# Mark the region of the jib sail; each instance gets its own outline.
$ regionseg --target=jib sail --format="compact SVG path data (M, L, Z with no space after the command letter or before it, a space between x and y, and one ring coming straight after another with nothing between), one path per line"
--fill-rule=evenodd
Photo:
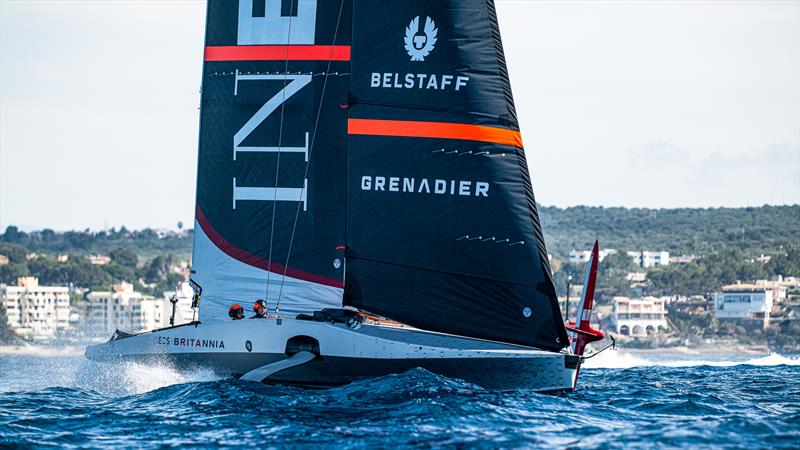
M202 91L195 232L191 278L204 288L200 318L204 321L227 319L227 307L234 303L249 303L258 298L267 298L271 310L280 302L280 311L289 313L341 306L344 278L341 247L345 236L346 110L350 48L351 5L350 1L208 0Z
M481 0L375 2L368 0L353 1L347 194L347 267L345 303L425 329L534 346L556 351L567 345L567 337L558 306L518 126L493 1Z

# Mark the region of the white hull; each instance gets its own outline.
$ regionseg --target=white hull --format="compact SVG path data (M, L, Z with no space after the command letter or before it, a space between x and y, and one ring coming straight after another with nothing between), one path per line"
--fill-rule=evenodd
M267 377L264 382L316 387L342 385L359 379L386 375L420 367L435 373L468 381L489 389L504 390L521 388L539 391L571 391L575 385L580 358L563 353L555 353L519 346L424 331L411 328L380 325L366 325L354 330L343 324L291 319L261 319L187 325L121 338L87 348L86 355L89 359L102 361L121 359L169 359L180 367L209 367L219 374L237 377L267 365L282 361L299 352L310 352L315 355L310 361L278 370Z

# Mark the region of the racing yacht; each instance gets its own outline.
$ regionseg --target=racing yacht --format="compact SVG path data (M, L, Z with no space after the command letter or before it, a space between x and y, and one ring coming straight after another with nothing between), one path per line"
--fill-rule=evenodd
M166 359L180 367L202 366L244 380L316 387L333 386L419 367L491 389L574 390L586 344L604 336L590 325L599 250L595 244L576 321L565 325L558 303L524 152L493 0L463 0L376 2L369 0L208 0L200 120L199 153L191 281L198 318L191 323L138 334L119 331L106 343L86 348L87 358L100 361ZM271 318L256 320L229 320L228 306L257 299L266 299Z

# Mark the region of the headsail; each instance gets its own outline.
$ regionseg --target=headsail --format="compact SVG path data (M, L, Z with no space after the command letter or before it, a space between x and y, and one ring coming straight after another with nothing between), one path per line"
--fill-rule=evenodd
M345 303L425 329L534 346L557 351L568 344L551 275L518 126L493 1L475 0L381 2L378 14L371 0L354 0L353 13L348 162L347 249L347 283Z
M294 312L341 306L343 279L342 251L335 248L344 242L346 126L347 110L340 107L347 100L351 10L351 1L208 0L202 100L195 231L192 279L203 287L202 321L225 319L228 304L242 302L268 297L271 309L280 300L281 311Z

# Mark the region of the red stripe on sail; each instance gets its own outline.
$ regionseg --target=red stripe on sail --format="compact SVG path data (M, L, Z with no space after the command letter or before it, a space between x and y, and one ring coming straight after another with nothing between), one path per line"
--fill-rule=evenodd
M204 57L205 61L270 61L274 60L335 61L350 61L350 46L312 45L248 45L246 46L206 46Z
M196 209L196 218L198 223L203 231L209 238L215 246L229 256L241 262L273 273L328 286L339 288L345 287L342 280L332 279L315 274L306 272L283 265L252 254L235 246L225 239L209 222L198 205Z
M359 135L395 136L451 139L480 141L513 146L522 148L522 139L519 131L489 126L454 123L365 119L356 119L350 118L348 122L348 133Z

